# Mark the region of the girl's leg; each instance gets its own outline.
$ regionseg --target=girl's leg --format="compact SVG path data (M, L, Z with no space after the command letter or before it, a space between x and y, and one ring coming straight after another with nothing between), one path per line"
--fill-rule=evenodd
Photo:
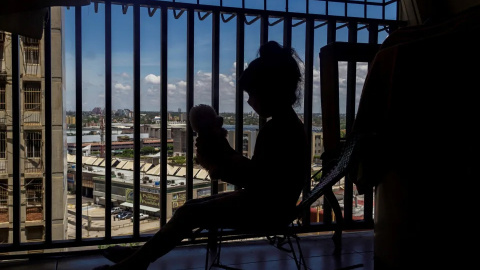
M167 253L179 244L185 238L191 235L193 229L200 227L208 227L209 225L218 223L218 216L224 216L218 212L222 209L233 210L228 207L228 200L226 195L222 194L204 198L191 200L177 210L172 218L150 239L141 247L125 259L110 267L96 268L97 269L116 269L121 270L134 269L138 270L147 269L149 264Z

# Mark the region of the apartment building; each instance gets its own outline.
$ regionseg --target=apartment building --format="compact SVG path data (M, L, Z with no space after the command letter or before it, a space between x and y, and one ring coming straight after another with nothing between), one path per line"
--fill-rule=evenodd
M19 45L20 57L19 61L20 75L20 122L20 151L21 221L21 242L43 241L45 232L45 172L44 168L45 160L45 106L44 102L45 82L45 72L44 39L36 39L20 36ZM51 22L51 45L52 111L47 113L52 116L52 172L51 176L52 186L52 240L58 240L65 239L67 230L66 209L66 150L64 97L63 34L63 10L59 7L53 7L50 14ZM12 197L13 191L12 116L12 38L10 33L4 32L0 34L0 243L12 243L12 230L13 216Z

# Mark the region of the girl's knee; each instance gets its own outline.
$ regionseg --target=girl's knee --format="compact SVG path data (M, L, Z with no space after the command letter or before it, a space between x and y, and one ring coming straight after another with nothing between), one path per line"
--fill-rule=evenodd
M193 206L190 204L185 204L183 205L177 209L176 209L174 214L172 218L179 217L188 217L192 216L195 212L195 207L191 207Z

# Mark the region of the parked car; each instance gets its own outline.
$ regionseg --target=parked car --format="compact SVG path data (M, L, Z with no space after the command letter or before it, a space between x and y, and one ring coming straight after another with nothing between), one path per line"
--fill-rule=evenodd
M126 211L123 210L119 212L120 213L115 214L115 218L120 219L120 217L124 214L125 214Z
M117 216L119 220L124 220L129 218L132 217L133 213L128 211L125 211L121 213Z
M150 216L148 214L140 213L139 217L141 219L139 220L144 220L148 218ZM133 223L133 219L134 219L132 215L131 220Z
M111 210L111 214L118 214L122 212L123 211L122 208L118 207L113 207Z

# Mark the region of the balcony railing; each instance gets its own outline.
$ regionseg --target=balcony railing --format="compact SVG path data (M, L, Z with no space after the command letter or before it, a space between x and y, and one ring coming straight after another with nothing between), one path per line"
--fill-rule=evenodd
M3 174L8 174L8 160L0 158L0 175Z
M43 162L41 158L27 158L25 159L24 168L24 172L28 174L43 174Z
M368 38L365 42L377 44L393 29L402 24L394 18L385 18L385 10L390 8L397 9L397 1L342 1L338 0L306 1L305 11L299 12L289 11L289 0L284 11L268 10L265 0L263 8L247 8L244 1L238 1L238 7L225 6L222 1L217 5L190 4L171 1L132 0L102 1L92 0L95 12L104 11L105 25L105 160L112 160L112 23L112 6L121 6L123 13L133 12L133 88L134 144L132 200L134 217L131 235L119 237L113 235L111 213L113 193L112 174L106 173L104 179L104 237L91 238L84 235L82 222L89 207L82 204L82 196L85 192L83 180L84 176L82 157L83 82L82 17L84 7L75 7L75 84L76 106L76 152L74 189L76 194L72 219L75 227L74 239L54 240L52 236L52 214L54 207L53 190L60 185L53 185L52 164L52 98L51 93L52 77L45 75L45 119L44 162L37 160L36 164L25 161L25 172L36 172L44 174L43 218L44 222L44 240L26 244L22 239L21 209L24 204L21 191L20 152L21 117L20 94L20 44L18 35L12 33L12 152L12 175L11 196L13 221L9 243L0 245L0 253L31 250L46 250L145 241L150 235L141 233L140 226L142 163L140 156L141 143L140 130L140 83L141 49L140 17L147 12L149 16L160 15L160 47L160 104L161 119L168 119L169 106L167 100L168 82L168 18L186 17L186 114L194 104L194 46L196 15L201 21L210 16L212 33L211 39L212 53L211 104L218 112L219 108L220 74L220 30L221 24L236 19L236 78L242 74L245 61L245 26L256 23L260 30L260 44L269 40L269 28L283 22L283 46L292 47L292 29L301 26L304 33L304 110L303 115L307 133L312 137L312 101L314 97L314 85L319 85L319 81L314 80L314 67L319 51L318 42L325 44L338 40L340 33L350 44L359 42L357 38L360 31L366 31ZM372 194L365 195L371 200L365 201L362 218L353 218L354 197L353 184L346 180L344 197L349 198L344 205L345 222L344 228L348 230L373 228ZM194 198L193 132L187 123L187 135L185 184L181 187L187 200ZM167 221L168 208L173 204L167 202L167 180L168 166L166 158L161 158L159 174L159 226L163 226ZM241 89L236 85L235 149L241 151L243 144L243 94ZM324 212L322 221L305 222L302 232L316 232L331 231L335 222L326 201L323 206ZM51 53L51 31L49 20L46 25L44 37L45 74L51 74L52 68ZM161 157L168 157L167 121L161 121ZM344 5L344 13L330 14L332 5ZM352 7L363 10L363 16L350 17L349 13ZM380 9L379 16L374 18L368 16L370 9ZM105 172L111 172L114 165L110 162L104 162ZM212 182L210 189L212 194L218 193L218 186ZM318 13L313 13L313 4L320 5ZM346 75L355 80L355 72ZM348 95L353 98L356 92L349 91ZM11 253L7 258L22 256ZM350 117L354 117L354 111L349 110Z

